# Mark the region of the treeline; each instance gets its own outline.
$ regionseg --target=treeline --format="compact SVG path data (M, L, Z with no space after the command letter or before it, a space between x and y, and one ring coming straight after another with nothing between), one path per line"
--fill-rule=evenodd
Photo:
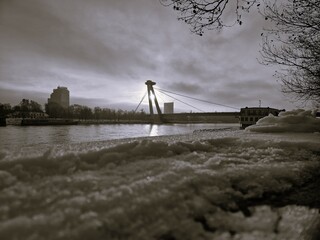
M86 106L75 104L65 108L56 103L45 104L45 109L43 110L41 105L33 100L24 99L17 105L12 107L10 104L4 104L0 103L0 116L5 117L27 118L31 117L35 118L36 117L64 118L79 120L110 120L114 121L129 120L138 120L145 121L149 119L149 116L142 110L138 112L133 111L127 111L119 109L118 110L107 108L96 107L92 108Z
M35 113L43 114L42 106L38 103L32 100L31 101L27 99L22 99L22 100L19 104L12 107L10 104L6 103L4 104L0 103L0 116L5 117L16 117L25 118L30 117L31 114L37 114Z
M45 105L45 110L47 114L51 117L58 118L67 118L81 120L88 120L92 119L97 120L117 120L115 121L124 120L148 120L149 116L142 110L138 112L133 111L127 111L119 109L117 110L108 108L94 107L93 109L87 106L80 105L76 104L70 106L67 109L62 107L58 104L54 103L50 103Z

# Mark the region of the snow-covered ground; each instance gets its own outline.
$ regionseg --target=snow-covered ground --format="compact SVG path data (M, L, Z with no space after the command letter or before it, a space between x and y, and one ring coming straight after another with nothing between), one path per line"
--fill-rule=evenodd
M48 148L28 148L15 152L0 151L0 239L6 239L135 239L182 240L193 239L319 239L320 217L319 211L320 169L320 148L319 119L310 120L308 132L293 133L290 129L294 129L305 120L291 123L298 113L292 112L278 118L286 117L287 121L280 120L283 133L263 133L257 128L261 125L265 131L279 127L275 121L260 120L257 126L244 130L200 131L187 135L115 140L111 141L55 146ZM304 116L310 118L305 111Z

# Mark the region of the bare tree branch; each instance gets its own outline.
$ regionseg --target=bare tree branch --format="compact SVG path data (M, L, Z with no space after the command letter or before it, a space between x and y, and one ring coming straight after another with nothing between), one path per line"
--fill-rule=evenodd
M281 4L266 2L266 7L262 13L267 19L275 24L271 29L266 29L267 34L263 39L261 54L262 58L262 63L268 65L278 65L282 68L280 72L276 72L276 76L282 81L282 88L283 92L293 94L304 100L311 100L320 102L320 0L287 0Z
M167 6L172 6L174 10L179 12L178 20L183 21L191 26L191 31L201 36L204 32L206 30L220 29L229 26L233 26L236 22L240 25L242 24L241 15L244 12L248 12L251 7L255 4L259 5L257 0L191 0L159 0L162 5ZM227 9L231 9L234 15L235 16L231 16L233 20L229 21L225 20L231 17L226 15L228 14Z

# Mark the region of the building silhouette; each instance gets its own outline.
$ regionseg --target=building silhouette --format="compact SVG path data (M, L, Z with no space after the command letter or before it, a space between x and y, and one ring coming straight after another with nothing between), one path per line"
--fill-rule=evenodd
M60 106L64 108L68 108L69 106L70 99L69 94L69 89L68 91L67 87L61 87L59 85L57 89L53 89L53 91L48 99L48 104L53 103L59 104Z
M168 103L164 103L164 114L173 114L174 112L174 103L172 102L166 102Z

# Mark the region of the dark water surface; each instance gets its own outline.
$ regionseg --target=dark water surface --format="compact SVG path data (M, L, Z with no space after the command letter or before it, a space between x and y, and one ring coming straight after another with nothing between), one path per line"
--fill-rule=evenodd
M218 129L232 127L238 127L240 124L172 124L168 125L136 124L107 124L105 125L86 125L52 126L30 126L26 127L16 126L9 126L0 128L0 149L7 148L12 148L32 146L42 144L63 144L85 142L100 141L116 139L141 137L186 134L191 133L195 130L206 129Z

